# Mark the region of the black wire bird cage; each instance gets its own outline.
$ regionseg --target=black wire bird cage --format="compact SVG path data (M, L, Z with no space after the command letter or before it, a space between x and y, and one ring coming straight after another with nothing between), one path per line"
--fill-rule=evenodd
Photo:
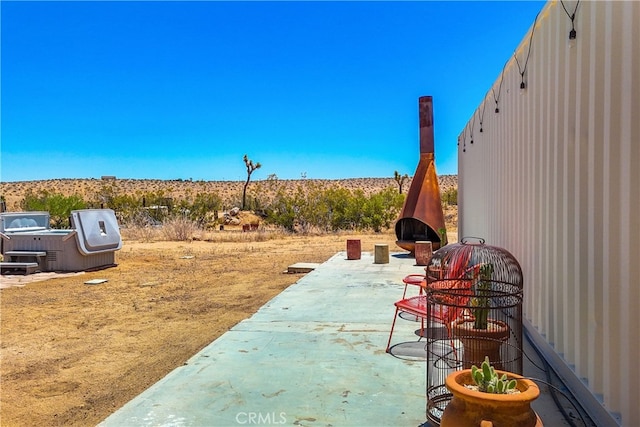
M504 249L486 244L482 238L463 238L460 243L448 245L434 252L427 268L427 311L428 325L425 331L427 355L427 420L438 426L444 409L452 397L445 385L446 376L457 370L469 368L473 365L480 366L486 356L496 369L522 374L523 359L522 346L523 337L522 324L523 279L521 267L511 253Z

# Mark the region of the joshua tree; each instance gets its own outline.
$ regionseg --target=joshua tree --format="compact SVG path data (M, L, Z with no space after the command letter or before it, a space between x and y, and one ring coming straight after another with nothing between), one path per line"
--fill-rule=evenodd
M399 189L399 193L402 194L402 189L404 184L407 179L408 181L408 174L405 174L401 176L399 172L398 171L394 171L394 178L397 183L398 183Z
M248 185L250 181L250 177L253 172L261 167L261 164L258 162L254 164L252 160L251 161L245 153L243 159L247 169L247 177L246 181L244 185L242 197L242 210L244 210L246 205L246 193Z

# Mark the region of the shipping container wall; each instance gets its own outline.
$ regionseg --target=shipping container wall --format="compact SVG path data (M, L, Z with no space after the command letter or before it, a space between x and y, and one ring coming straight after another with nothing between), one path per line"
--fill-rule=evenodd
M506 64L459 136L459 236L481 236L489 243L509 249L521 263L525 279L524 311L527 323L568 372L610 416L609 420L624 426L640 426L637 388L640 383L640 168L640 2L563 1L547 3L511 58L505 58ZM569 40L574 10L575 41Z

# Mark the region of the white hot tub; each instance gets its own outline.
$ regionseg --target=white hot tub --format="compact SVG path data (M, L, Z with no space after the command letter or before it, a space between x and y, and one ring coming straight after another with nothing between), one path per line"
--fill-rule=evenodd
M0 214L0 227L1 251L3 255L10 253L12 258L20 258L20 253L40 253L45 252L47 256L39 257L40 271L82 271L107 267L115 265L115 252L123 246L115 214L111 209L86 209L71 211L71 229L49 229L49 212L7 212Z

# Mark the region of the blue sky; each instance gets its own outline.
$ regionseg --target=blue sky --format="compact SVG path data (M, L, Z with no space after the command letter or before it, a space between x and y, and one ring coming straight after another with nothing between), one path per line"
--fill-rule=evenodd
M126 2L19 2L1 1L1 142L0 179L4 182L64 178L98 178L104 175L140 179L245 180L244 154L263 165L251 177L256 181L274 174L281 179L330 179L393 176L394 171L413 175L419 158L418 96L433 95L437 173L457 174L457 136L533 23L544 2L452 1L394 2L242 2Z

